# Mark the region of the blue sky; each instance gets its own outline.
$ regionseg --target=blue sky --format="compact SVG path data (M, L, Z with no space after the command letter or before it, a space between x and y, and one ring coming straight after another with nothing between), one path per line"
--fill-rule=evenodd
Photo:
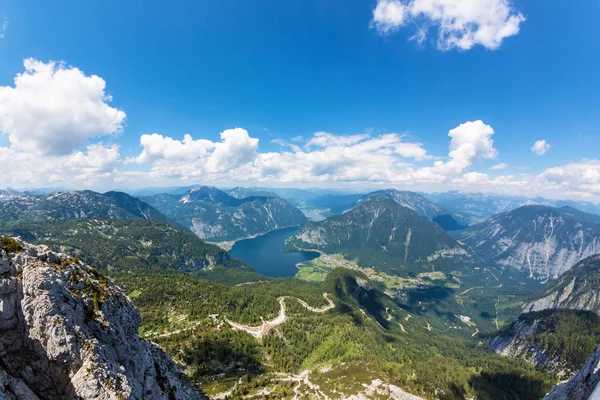
M105 104L126 114L118 134L93 130L71 143L73 123L45 123L15 131L17 116L0 124L5 155L25 161L48 156L39 141L64 145L64 150L51 150L62 157L74 156L60 164L72 166L53 177L46 170L20 181L6 181L4 185L21 186L65 183L110 187L190 182L312 186L379 185L436 190L456 188L464 190L524 191L535 179L540 191L564 189L574 196L596 198L600 189L600 167L595 162L600 146L600 29L596 21L600 8L598 1L569 2L550 0L544 2L489 0L480 2L505 6L510 16L520 18L516 31L493 44L476 42L461 48L440 45L439 35L446 25L430 13L414 11L419 5L437 7L450 18L469 20L478 6L467 0L291 1L179 1L177 6L163 1L105 1L101 2L6 0L0 4L0 16L5 23L0 42L0 87L15 88L14 77L25 71L23 59L32 58L42 63L61 61L79 70L83 77L100 76L113 100ZM352 175L339 166L357 167L342 156L336 168L320 163L314 174L290 176L263 164L259 173L254 154L294 152L294 146L301 146L304 162L314 162L308 141L316 131L333 134L326 146L342 143L361 143L366 137L347 142L342 139L367 132L373 138L396 132L396 142L419 143L427 156L401 155L373 168L394 170L389 174ZM216 152L215 143L223 143L219 133L237 126L244 129L252 140L219 150L236 152L216 158L237 172L229 175L215 167L203 170L207 158L143 153L139 136L153 133L179 141L188 133L194 140L206 139L214 143L198 151ZM493 128L493 153L484 142L473 144L485 152L473 155L467 163L440 177L423 179L415 171L451 161L449 131L467 122L480 121ZM118 145L118 160L113 156L107 164L92 158L86 146L100 142L107 148ZM43 120L50 113L64 113L57 120L70 119L69 112L57 106L33 116ZM535 155L530 148L540 139L551 146L544 155ZM15 95L0 97L0 108L16 109ZM490 183L499 176L511 176L516 186L507 190L500 182ZM38 142L27 144L27 129L48 129L35 134ZM506 18L486 15L490 26L507 23ZM428 27L426 39L420 42L413 35ZM539 177L550 168L565 168L552 174ZM486 173L487 177L471 175L465 180L464 173ZM401 6L405 17L390 13ZM572 182L586 172L589 180ZM413 172L399 176L401 168L408 168ZM375 10L385 10L378 23ZM489 169L497 164L508 164L504 169ZM289 166L299 162L288 157ZM346 145L336 147L343 154Z

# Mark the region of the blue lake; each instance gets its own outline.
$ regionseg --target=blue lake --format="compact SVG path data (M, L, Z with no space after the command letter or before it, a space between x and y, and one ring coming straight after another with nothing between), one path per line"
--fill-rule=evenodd
M271 277L293 277L298 271L296 264L305 261L311 260L318 257L320 253L314 252L281 252L287 239L299 229L296 227L275 230L264 235L255 238L238 241L229 252L231 256L242 260L253 266L256 271L264 275Z

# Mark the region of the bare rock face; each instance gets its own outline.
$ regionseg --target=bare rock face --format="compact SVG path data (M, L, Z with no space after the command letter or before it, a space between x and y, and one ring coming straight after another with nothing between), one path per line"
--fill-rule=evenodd
M588 310L600 314L600 255L593 255L581 261L571 268L568 272L561 276L557 282L546 290L541 297L526 304L522 307L524 312L538 311L548 309L557 309L561 308L565 309Z
M595 353L590 356L583 369L569 380L568 382L556 385L549 394L545 396L543 400L562 400L566 399L573 400L592 400L600 398L600 387L598 384L600 381L600 346Z
M17 240L13 242L9 252L0 249L0 398L17 399L169 399L206 399L204 395L191 385L172 360L155 345L139 338L137 333L141 320L140 314L131 301L118 287L90 267L67 255L50 251L46 246L34 246Z

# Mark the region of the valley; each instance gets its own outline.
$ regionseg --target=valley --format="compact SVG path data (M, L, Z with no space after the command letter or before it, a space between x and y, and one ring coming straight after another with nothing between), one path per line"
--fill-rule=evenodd
M299 227L272 227L247 239L236 238L230 251L206 242L185 227L185 221L160 214L134 213L136 201L117 193L103 198L89 193L85 208L96 211L57 213L68 199L62 195L55 206L52 195L45 200L43 211L57 220L48 221L28 211L25 218L17 216L24 203L10 203L15 217L0 223L0 232L47 244L78 257L114 279L139 309L143 318L138 333L140 337L157 343L209 398L228 399L255 398L323 399L352 398L434 398L438 392L451 393L448 398L511 396L535 400L548 392L558 377L571 377L583 364L597 338L579 316L561 313L554 337L534 330L525 340L514 326L516 320L538 321L522 311L539 308L543 297L554 296L554 291L579 295L581 307L593 307L596 298L587 294L596 287L593 258L565 273L554 290L546 281L532 278L527 268L495 262L470 241L478 225L448 234L434 219L449 214L414 193L384 191L353 197L355 205L320 222L309 222ZM183 192L177 204L204 204L233 207L247 202L220 191L201 187ZM528 356L565 346L548 338L567 337L568 325L581 326L577 347L569 347L569 356L559 355L561 369L549 369L549 361ZM104 213L93 201L105 202L109 198L130 214ZM506 386L506 379L517 374L518 382ZM489 340L499 335L514 335L514 339ZM452 229L461 218L457 215L447 229ZM233 194L245 194L241 187Z

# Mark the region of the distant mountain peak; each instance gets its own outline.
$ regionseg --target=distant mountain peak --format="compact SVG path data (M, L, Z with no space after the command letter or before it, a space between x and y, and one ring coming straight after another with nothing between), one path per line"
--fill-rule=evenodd
M492 216L488 220L470 227L460 233L462 241L485 260L506 267L510 267L529 272L530 277L543 279L556 278L582 259L600 252L600 216L585 213L570 207L557 208L543 205L525 205L514 210Z

